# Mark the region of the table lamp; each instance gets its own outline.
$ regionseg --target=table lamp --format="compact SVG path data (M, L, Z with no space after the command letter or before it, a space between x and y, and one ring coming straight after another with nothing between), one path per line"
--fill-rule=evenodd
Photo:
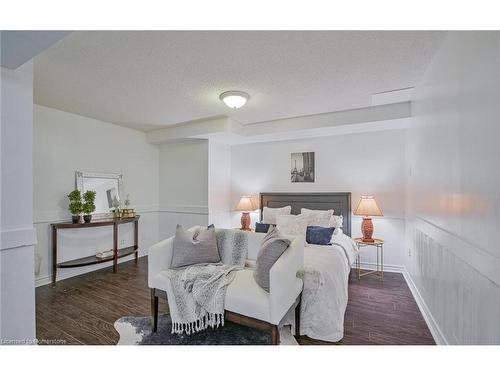
M249 231L251 230L250 227L251 220L249 211L253 211L256 209L250 196L242 196L238 204L236 209L239 211L242 211L241 222L241 226L240 230Z
M354 215L362 215L363 219L361 227L361 231L363 235L362 242L375 242L372 238L373 232L373 225L372 220L370 216L383 216L381 211L378 206L373 196L361 196L358 204L354 212Z

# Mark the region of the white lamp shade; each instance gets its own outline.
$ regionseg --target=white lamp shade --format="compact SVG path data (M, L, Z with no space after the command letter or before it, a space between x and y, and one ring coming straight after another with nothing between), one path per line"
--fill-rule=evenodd
M239 91L228 91L221 94L220 98L227 106L231 108L236 109L243 107L246 103L249 98L249 96L247 93Z
M236 209L239 211L244 211L246 212L253 211L256 209L250 196L242 196L238 204Z
M376 202L373 196L361 196L360 200L354 212L354 215L367 216L383 216L381 211Z

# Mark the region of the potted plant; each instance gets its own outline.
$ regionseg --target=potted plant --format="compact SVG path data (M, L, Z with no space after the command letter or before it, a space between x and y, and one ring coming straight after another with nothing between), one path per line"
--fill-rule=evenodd
M82 198L81 194L79 190L75 190L68 194L69 202L69 211L71 212L72 216L72 221L74 224L79 223L80 219L80 215L83 210L82 199Z
M92 217L91 213L96 209L94 201L95 203L96 192L94 191L86 191L83 195L84 202L82 208L83 213L84 211L84 219L85 223L90 223Z

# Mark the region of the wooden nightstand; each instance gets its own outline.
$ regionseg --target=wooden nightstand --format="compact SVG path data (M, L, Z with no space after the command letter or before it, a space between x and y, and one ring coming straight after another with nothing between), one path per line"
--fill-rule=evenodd
M358 276L359 281L363 275L364 276L375 273L381 277L383 283L383 248L384 240L380 239L374 239L374 242L363 242L362 238L354 238L355 243L357 244L358 249L360 252L362 248L369 246L375 247L377 252L377 263L376 270L361 273L360 260L360 256L359 252L356 260L356 265Z

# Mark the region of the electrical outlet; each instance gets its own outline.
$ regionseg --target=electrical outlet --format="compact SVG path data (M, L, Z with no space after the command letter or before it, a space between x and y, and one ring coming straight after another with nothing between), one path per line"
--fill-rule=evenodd
M411 257L411 248L408 248L408 256Z
M125 240L123 239L120 240L120 245L124 246L125 244Z

